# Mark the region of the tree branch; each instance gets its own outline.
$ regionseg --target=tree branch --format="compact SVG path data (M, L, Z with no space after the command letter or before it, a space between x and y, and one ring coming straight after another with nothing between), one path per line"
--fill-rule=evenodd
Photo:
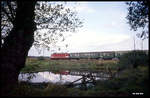
M15 16L12 10L13 10L9 1L7 1L7 4L11 14L12 19L14 20Z
M7 14L7 10L6 12L5 8L1 7L2 11L5 13L8 18L10 22L12 22L13 25L13 20L11 16L10 17L8 12Z

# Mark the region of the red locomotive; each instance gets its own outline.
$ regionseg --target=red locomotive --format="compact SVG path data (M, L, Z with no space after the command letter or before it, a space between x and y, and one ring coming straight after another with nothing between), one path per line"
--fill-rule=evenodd
M51 55L51 59L55 60L60 59L69 59L69 54L67 53L55 53Z

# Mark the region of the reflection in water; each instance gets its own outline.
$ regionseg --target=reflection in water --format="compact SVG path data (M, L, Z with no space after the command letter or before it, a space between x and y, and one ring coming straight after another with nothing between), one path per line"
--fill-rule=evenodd
M72 82L82 77L83 76L77 76L67 75L55 74L51 72L49 72L45 71L47 72L43 72L33 73L31 75L35 74L34 75L36 76L32 78L29 80L29 82L35 83L48 82L55 83L59 83L63 84L67 82ZM21 81L28 81L28 76L29 78L30 75L27 73L23 74L20 74L18 80ZM77 81L80 82L82 81Z
M87 81L91 81L92 79L92 81L97 80L107 79L108 78L103 78L99 76L103 73L97 73L77 72L73 71L67 72L69 71L63 71L58 74L57 72L57 74L50 72L46 71L44 72L32 73L32 74L30 73L20 74L18 80L21 81L27 81L33 83L39 83L46 82L57 83L61 84L70 83L74 84L83 83L86 81L87 83ZM105 76L109 76L107 75L105 74Z

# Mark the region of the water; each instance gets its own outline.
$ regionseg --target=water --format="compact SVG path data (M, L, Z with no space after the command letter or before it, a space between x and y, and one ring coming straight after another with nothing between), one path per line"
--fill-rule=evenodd
M63 84L67 82L72 82L82 77L83 76L77 76L67 75L55 74L51 72L46 71L44 72L33 73L31 74L29 75L28 73L22 74L20 74L18 80L20 81L30 81L28 82L35 83L50 82L53 83L59 83ZM33 75L34 73L34 77L29 80L28 79L29 76L30 78L30 75ZM80 82L82 81L78 81L78 83Z
M47 82L53 83L57 83L61 84L70 83L83 77L83 71L82 74L79 74L81 72L75 72L78 73L78 74L72 74L72 72L67 73L69 72L67 71L63 71L63 73L58 73L56 74L52 72L44 71L46 72L31 73L30 74L28 73L20 74L18 80L21 81L27 81L31 83L44 83L42 82L49 83ZM101 80L103 79L99 77L96 77L93 79L97 80ZM81 80L74 82L76 83L80 83L82 82L82 78ZM84 75L87 75L86 71ZM95 75L95 73L92 74ZM107 78L102 78L104 79L105 79Z

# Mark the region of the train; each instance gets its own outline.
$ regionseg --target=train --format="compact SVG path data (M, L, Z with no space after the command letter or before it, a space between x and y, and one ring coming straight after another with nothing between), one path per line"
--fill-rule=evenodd
M70 54L68 53L55 53L53 54L52 54L50 58L54 60L54 59L58 60L56 59L69 59L70 58Z
M67 60L72 59L77 59L75 60L84 59L94 59L109 60L119 60L121 55L125 53L127 53L130 51L106 51L102 52L85 52L71 53L53 53L50 58L52 60L57 60L62 59L66 60L69 59ZM148 53L148 50L145 50L146 53Z

